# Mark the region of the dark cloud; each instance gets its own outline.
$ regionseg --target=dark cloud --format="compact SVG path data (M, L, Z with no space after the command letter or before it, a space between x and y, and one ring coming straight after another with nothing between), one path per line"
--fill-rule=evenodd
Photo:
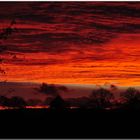
M40 92L49 96L53 96L52 97L57 96L61 93L59 92L62 91L67 92L68 90L68 88L64 86L60 86L52 84L50 84L42 83L42 84L39 89Z
M73 51L85 51L85 49L92 51L93 49L97 52L104 52L105 49L100 49L105 47L105 44L110 42L122 34L140 34L140 24L139 20L140 14L140 3L136 2L73 2L35 2L37 3L29 2L13 2L15 3L7 2L1 3L0 12L0 17L1 25L3 23L7 24L12 18L16 18L16 27L18 31L14 33L11 39L7 40L4 44L6 45L6 51L24 53L28 53L45 52L48 54L54 54L65 53ZM79 59L86 59L97 60L110 59L110 57L103 56L97 55L92 56L87 56L76 58ZM48 60L48 62L44 62L44 64L51 63L55 63L51 60ZM27 61L19 61L23 64L28 63ZM3 47L1 46L0 51L3 51ZM37 62L32 64L38 64ZM17 65L18 63L15 61Z

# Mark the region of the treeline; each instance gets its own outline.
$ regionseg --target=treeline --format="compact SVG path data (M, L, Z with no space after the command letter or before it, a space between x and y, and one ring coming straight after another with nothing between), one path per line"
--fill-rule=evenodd
M45 104L50 106L50 108L60 109L63 108L72 108L91 109L102 110L121 109L125 109L140 110L140 91L132 87L130 87L124 91L123 90L120 94L120 98L119 99L115 98L113 93L109 90L104 88L99 88L95 90L93 90L91 94L89 96L77 98L63 99L59 94L60 87L57 91L57 87L53 85L50 85L43 83L40 88L40 92L42 92L49 96L52 95L52 97L47 98L45 102L44 102ZM50 91L55 91L52 93L48 91ZM65 90L66 91L69 89ZM114 89L114 86L113 87ZM64 90L64 87L63 88ZM116 90L116 87L115 88Z
M15 107L22 108L26 106L27 104L25 100L23 98L16 96L9 98L4 96L0 96L0 106L7 107Z
M56 87L52 85L42 84L39 89L40 92L44 92L46 95L47 96L45 100L43 101L42 101L38 99L31 99L27 101L26 101L22 98L17 96L9 98L4 96L0 96L0 106L9 107L14 107L23 108L27 106L39 106L37 105L43 106L47 106L51 109L59 109L57 110L66 109L70 109L74 108L83 109L106 110L121 109L136 110L140 110L140 91L136 89L131 87L127 89L120 94L120 96L119 100L115 98L113 93L109 90L104 88L99 88L95 90L94 89L90 95L86 97L74 98L63 99L60 95ZM63 90L63 91L67 92L67 89L64 87L59 87L59 90Z
M46 98L46 103L50 103L47 105L50 105L50 108L54 109L71 108L87 109L102 110L112 110L117 109L134 110L139 110L140 112L140 92L134 88L132 88L130 87L120 94L120 98L118 99L115 98L113 94L109 90L102 88L96 89L98 90L93 90L93 92L88 97L72 98L64 100L61 96L57 95L51 102L49 97L47 100Z

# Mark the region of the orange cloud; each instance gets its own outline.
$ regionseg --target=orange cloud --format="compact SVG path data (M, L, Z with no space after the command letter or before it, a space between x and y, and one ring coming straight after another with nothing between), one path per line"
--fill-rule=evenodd
M117 83L120 85L139 85L140 81L140 69L139 71L140 63L139 57L140 51L139 46L140 42L139 37L140 39L140 5L139 3L131 5L131 3L109 3L98 2L76 3L66 3L64 2L59 4L54 2L38 3L37 4L31 3L30 4L25 2L23 8L19 3L13 4L11 13L5 11L8 7L4 2L5 9L1 8L0 11L1 16L0 20L4 22L0 24L0 28L6 25L9 20L7 17L13 17L12 13L16 13L21 6L20 13L17 17L17 21L16 28L20 31L15 33L13 36L3 43L7 46L5 51L0 55L4 60L1 65L6 71L5 75L1 74L1 79L11 81L28 81L54 83L69 83L92 84Z

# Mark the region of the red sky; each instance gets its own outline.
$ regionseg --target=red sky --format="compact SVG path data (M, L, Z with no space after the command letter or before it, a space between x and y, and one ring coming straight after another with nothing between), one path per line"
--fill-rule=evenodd
M10 25L11 20L15 19L16 23L13 28L16 28L15 32L6 40L0 40L1 45L6 47L4 51L0 55L4 60L1 66L6 72L6 74L1 74L0 77L2 80L15 81L32 81L37 82L60 83L91 84L97 84L114 83L120 85L140 85L140 41L140 2L66 2L0 2L0 28L2 29Z

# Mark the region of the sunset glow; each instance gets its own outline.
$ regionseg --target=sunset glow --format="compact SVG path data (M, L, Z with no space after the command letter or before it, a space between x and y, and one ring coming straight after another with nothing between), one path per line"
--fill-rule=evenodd
M111 83L119 85L140 85L140 58L139 60L140 52L140 3L126 2L104 2L49 2L31 3L21 2L5 3L1 3L0 12L0 27L1 29L9 25L11 19L15 18L16 20L14 27L17 31L14 32L10 38L1 42L1 44L7 46L7 49L1 54L1 58L4 60L1 66L7 73L0 75L1 80L14 81L25 81L38 82L57 83L90 84L102 84Z

